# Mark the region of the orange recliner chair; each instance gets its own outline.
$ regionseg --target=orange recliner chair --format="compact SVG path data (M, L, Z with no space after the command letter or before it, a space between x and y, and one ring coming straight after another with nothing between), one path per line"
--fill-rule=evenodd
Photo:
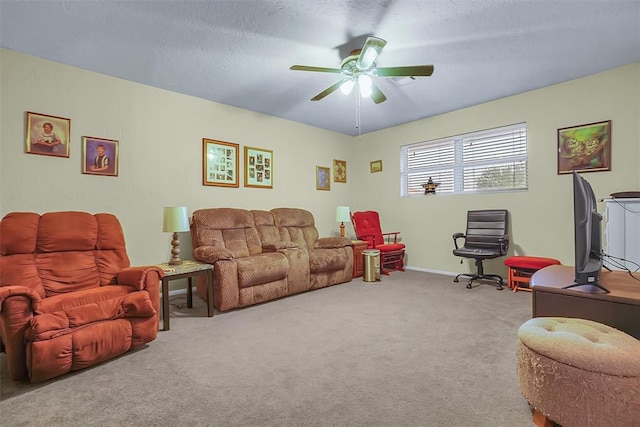
M93 214L81 212L54 212L41 215L34 213L8 213L0 223L0 339L4 345L10 378L17 380L29 379L33 382L43 381L70 371L95 365L155 339L158 327L159 283L164 273L159 267L130 267L121 226L116 217L110 214Z
M388 270L393 270L404 271L404 263L405 245L398 242L398 236L401 232L394 232L382 233L380 223L379 216L376 211L364 211L362 212L354 212L351 216L352 222L356 236L359 240L368 241L368 249L376 249L380 251L380 256L381 272L389 275Z

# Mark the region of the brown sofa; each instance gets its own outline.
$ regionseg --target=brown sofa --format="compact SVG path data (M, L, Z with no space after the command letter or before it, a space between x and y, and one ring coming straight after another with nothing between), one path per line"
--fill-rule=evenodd
M159 283L164 273L158 267L130 267L121 226L116 217L110 214L93 214L82 212L52 212L41 215L34 213L8 213L0 223L0 338L5 347L9 376L15 380L30 378L31 382L43 381L62 374L94 365L119 355L155 339L158 327Z
M348 239L340 237L320 238L311 213L301 209L280 208L269 211L226 208L199 209L193 213L191 228L193 255L196 260L214 264L214 305L217 310L224 311L247 306L314 289L346 282L352 280L353 262L352 242ZM203 283L198 283L197 289L202 298L206 298L206 290Z

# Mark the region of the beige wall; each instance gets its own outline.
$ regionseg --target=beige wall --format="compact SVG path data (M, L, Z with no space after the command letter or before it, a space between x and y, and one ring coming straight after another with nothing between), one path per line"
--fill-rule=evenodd
M334 158L350 161L351 137L223 105L90 72L6 50L0 50L1 87L0 208L2 215L12 211L34 211L79 210L93 212L111 212L118 216L124 228L129 255L133 264L150 264L168 260L170 256L170 234L162 232L162 207L179 205L187 206L190 214L194 209L212 207L238 207L254 209L269 209L283 206L304 208L313 212L319 229L325 235L338 234L338 226L335 220L335 206L347 204L350 184L332 184L332 191L316 191L315 165L331 167ZM202 186L202 137L234 142L240 144L274 150L274 190L245 188L229 188ZM30 111L71 118L71 137L70 158L62 158L25 154L25 111ZM119 140L120 161L118 178L81 174L81 140L85 135ZM190 254L189 233L181 233L181 256L186 259Z
M556 174L556 128L610 119L613 123L613 171L586 174L599 199L613 192L640 188L639 160L640 64L634 65L369 134L359 139L275 118L54 63L3 49L0 53L0 181L0 214L14 211L79 210L116 213L123 225L132 263L139 265L159 262L170 258L170 236L161 231L162 206L186 205L189 210L208 207L235 207L265 209L283 206L306 208L314 213L321 235L336 234L335 206L348 205L354 210L374 209L380 211L385 231L401 231L408 250L407 265L421 269L450 272L474 269L470 263L461 266L452 254L452 233L464 230L467 209L508 208L512 215L512 253L555 257L571 265L573 256L571 176ZM529 192L456 196L443 195L400 198L399 155L401 145L515 123L528 122ZM204 187L202 183L202 137L274 150L274 189ZM26 110L71 118L71 154L69 159L24 154ZM120 140L120 170L117 178L81 174L81 137L86 135ZM315 166L332 166L333 159L348 160L348 184L331 183L331 191L315 190ZM182 233L182 258L190 257L189 233ZM383 159L383 172L369 174L369 161ZM502 260L487 263L487 267L503 271ZM346 233L354 235L350 224Z
M557 175L557 128L612 119L612 171L583 174L593 187L598 199L606 197L613 192L640 188L639 158L640 154L640 63L602 73L483 104L365 135L355 146L358 160L354 183L359 192L352 203L354 209L374 209L380 212L385 230L402 232L407 248L409 265L423 269L453 272L474 269L472 262L461 267L458 259L452 256L452 234L457 231L464 232L466 211L470 209L507 208L511 215L511 253L554 257L566 264L573 264L573 219L572 181L570 175ZM423 196L406 198L399 197L400 146L407 144L506 125L525 121L528 127L529 191L496 194ZM368 161L383 159L383 173L368 174ZM500 260L488 262L489 268L504 270ZM599 211L604 213L604 205L599 203Z

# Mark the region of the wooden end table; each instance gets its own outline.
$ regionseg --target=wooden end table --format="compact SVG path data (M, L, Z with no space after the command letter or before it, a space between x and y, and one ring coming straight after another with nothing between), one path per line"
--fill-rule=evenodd
M353 258L354 256L353 265L353 278L363 276L364 269L362 252L368 248L368 241L353 240Z
M173 280L188 278L187 293L187 307L192 309L192 296L193 292L192 287L192 278L200 276L205 277L207 289L207 313L208 317L214 316L213 303L213 265L196 261L189 260L177 265L169 265L167 262L157 265L164 270L164 276L162 280L162 316L163 330L166 331L170 329L169 292L169 282Z

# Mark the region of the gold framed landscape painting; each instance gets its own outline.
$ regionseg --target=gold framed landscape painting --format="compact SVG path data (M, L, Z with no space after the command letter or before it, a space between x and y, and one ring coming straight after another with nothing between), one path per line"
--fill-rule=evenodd
M375 161L371 161L370 164L370 173L382 172L382 160L377 160Z
M82 136L82 157L83 161L82 168L82 173L87 174L109 176L118 176L119 153L118 151L119 141L115 140L86 136Z
M558 129L558 174L568 174L574 171L578 172L607 171L611 170L611 144L612 140L611 135L611 120L563 128Z
M331 172L329 167L316 166L316 190L330 190Z
M333 174L334 172L333 178L334 182L341 183L347 183L347 162L342 160L338 160L334 159L333 162Z
M245 146L244 151L245 180L244 187L263 188L273 189L273 151L254 147Z
M239 163L238 154L239 148L239 144L203 138L203 185L208 186L239 187L238 173Z
M70 130L70 119L61 117L32 112L26 112L26 152L30 154L44 155L58 157L69 157Z

